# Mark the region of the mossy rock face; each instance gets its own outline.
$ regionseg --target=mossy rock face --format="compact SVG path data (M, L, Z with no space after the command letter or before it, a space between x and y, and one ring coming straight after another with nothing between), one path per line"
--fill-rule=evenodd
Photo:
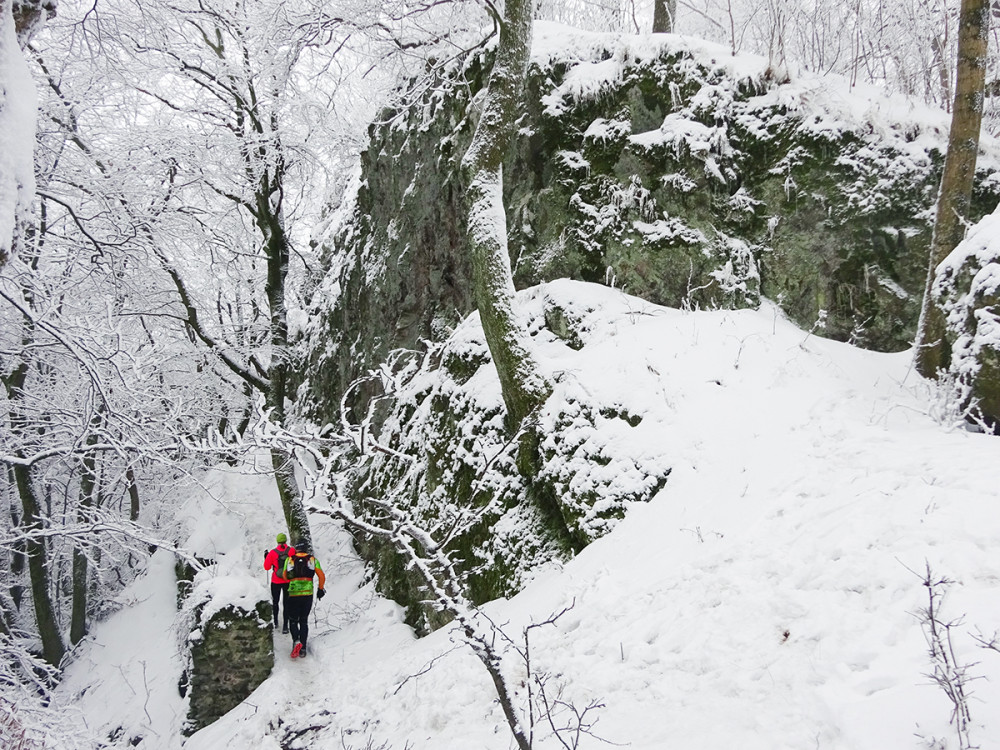
M428 389L417 387L402 395L400 404L381 427L378 440L411 457L412 461L386 454L374 454L363 460L358 456L349 489L356 514L377 525L384 516L374 502L389 502L444 545L464 583L468 599L476 605L518 592L529 570L550 561L566 559L570 552L564 528L525 498L527 489L515 466L515 446L509 444L499 406L480 404L462 388L471 376L463 372L458 380L450 378L448 370L430 365L420 375L436 382ZM367 562L379 592L403 605L405 621L423 635L448 623L451 617L436 605L410 561L383 538L355 532L355 547ZM441 361L475 361L477 357L449 350ZM492 368L488 359L478 367ZM487 467L484 455L494 458Z
M1000 230L1000 214L994 213L983 220L969 232L968 236L938 268L934 286L934 301L945 313L945 380L953 385L955 405L965 416L995 432L1000 422L1000 244L996 239Z
M612 285L657 304L701 308L756 306L762 294L777 302L792 320L823 335L880 351L901 351L912 342L925 278L932 215L946 142L947 121L928 127L928 117L884 119L874 127L827 95L823 79L777 84L766 77L766 60L732 71L727 51L670 37L634 52L627 38L587 35L565 56L534 57L526 79L524 112L504 172L511 259L517 288L563 277ZM316 326L302 350L303 407L320 421L338 422L340 399L350 383L400 348L421 348L421 341L441 341L473 309L459 163L471 139L476 113L469 103L481 89L490 60L478 55L432 83L415 82L412 106L382 114L362 159L360 188L344 209L349 216L323 248L329 272L311 295ZM995 158L987 153L978 172L973 219L992 211L1000 197ZM863 100L872 111L903 111L899 102ZM355 396L362 405L371 394L362 387Z
M495 400L495 374L476 320L470 317L434 357L427 358L396 395L396 406L371 437L392 450L354 457L349 492L356 513L372 524L382 524L388 515L378 504L387 503L432 536L446 551L471 603L478 604L515 594L539 567L562 563L621 522L629 506L651 500L667 481L671 470L665 458L649 456L639 435L644 419L616 403L603 403L586 389L560 382L537 416L537 426L513 437L505 431L502 406ZM405 620L422 635L447 623L449 616L435 605L416 570L397 548L379 537L358 533L355 544L371 569L378 590L405 607ZM580 351L602 313L559 293L539 290L524 311L529 332L542 344Z
M778 85L767 78L765 60L732 69L729 51L667 35L634 48L628 37L587 35L563 47L572 53L534 56L527 74L519 130L504 167L509 247L515 283L520 290L561 277L604 284L657 304L693 309L755 307L763 295L773 300L801 327L878 351L900 351L912 342L925 280L932 216L946 140L947 119L928 127L926 113L870 125L826 94L827 83L819 79ZM474 309L459 164L472 135L489 59L477 55L431 82L414 83L411 106L384 113L371 129L357 191L341 209L346 217L323 248L327 272L311 293L313 328L300 347L300 406L319 423L339 424L342 397L354 381L405 349L433 351L448 380L412 391L371 425L415 462L405 468L387 456L371 461L356 477L350 498L361 511L371 500L390 496L424 523L442 530L476 512L476 520L449 541L476 602L516 592L532 566L564 558L612 526L628 503L649 499L667 479L669 467L652 465L634 480L635 497L609 497L597 482L570 497L560 464L569 458L597 466L613 457L601 452L584 453L561 435L558 404L531 460L538 472L526 487L514 458L493 465L494 482L480 482L481 461L506 441L501 404L474 403L463 390L490 361L483 343L436 350ZM376 571L381 589L406 605L411 622L426 630L436 625L435 615L408 569L378 540L359 539L359 547ZM995 157L982 158L973 202L976 217L993 210L1000 196ZM553 306L533 331L547 327L574 349L585 344L572 316ZM628 416L607 416L603 404L588 404L578 416L593 429L629 427ZM365 386L353 390L347 404L359 416L377 392ZM871 111L902 112L900 103L871 101ZM550 38L537 49L557 49Z
M219 610L201 624L192 643L189 680L190 702L184 733L189 735L209 725L244 701L270 674L274 664L270 601L260 601L251 612L230 605Z

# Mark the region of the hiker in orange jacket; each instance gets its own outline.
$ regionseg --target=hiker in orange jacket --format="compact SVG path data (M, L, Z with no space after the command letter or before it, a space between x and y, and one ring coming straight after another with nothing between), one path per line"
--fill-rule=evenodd
M289 633L288 600L289 581L283 577L284 566L288 558L297 552L294 548L286 544L288 538L283 532L276 535L277 546L266 553L264 561L264 569L272 571L270 586L272 598L272 610L275 630L278 626L278 609L279 599L281 600L283 617L283 633Z
M296 553L287 559L284 570L284 577L289 581L288 598L286 607L293 644L291 658L304 658L307 654L308 618L313 602L313 577L317 578L316 596L320 599L325 595L325 575L318 560L310 554L309 542L299 541Z

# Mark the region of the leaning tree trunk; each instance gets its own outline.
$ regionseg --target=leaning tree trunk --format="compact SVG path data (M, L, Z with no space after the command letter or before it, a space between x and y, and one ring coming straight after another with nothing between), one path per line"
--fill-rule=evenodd
M49 664L58 667L65 653L65 645L59 630L50 593L49 569L44 537L32 536L25 541L24 549L27 560L30 585L38 632L42 645L42 656ZM30 466L25 463L14 463L12 470L16 487L21 502L23 530L28 533L43 530L43 521L39 504L34 489ZM27 378L28 364L23 362L3 379L8 399L12 407L7 414L11 431L16 435L24 435L29 428L18 410L17 405ZM13 454L19 459L25 458L18 448ZM26 336L25 347L32 342Z
M49 664L58 667L65 653L65 645L59 630L50 593L47 556L44 538L32 537L26 543L26 554L28 561L29 577L37 627L42 645L42 656ZM27 532L42 530L40 508L32 485L31 472L27 466L19 464L14 467L15 480L22 504L24 528Z
M937 267L963 239L966 222L969 216L982 119L990 5L988 0L962 0L960 11L956 86L949 141L939 194L931 246L929 267L915 345L917 370L925 377L932 378L950 365L950 347L946 339L944 313L933 300L933 288Z
M531 44L534 0L508 0L505 5L505 17L501 22L495 62L484 94L485 102L472 141L461 163L467 184L466 203L474 294L485 335L498 375L507 412L508 428L517 429L528 415L547 397L549 387L539 370L528 344L527 334L514 313L514 288L508 248L507 227L503 199L503 162L512 142L521 108L521 98Z

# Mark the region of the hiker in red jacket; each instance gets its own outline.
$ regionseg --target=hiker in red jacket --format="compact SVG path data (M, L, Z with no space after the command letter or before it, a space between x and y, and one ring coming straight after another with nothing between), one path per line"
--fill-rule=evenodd
M266 552L263 569L272 571L271 580L272 607L275 630L278 625L278 609L279 599L281 599L283 619L282 633L288 634L289 630L288 611L288 597L289 581L282 576L287 558L296 554L296 549L286 544L288 538L283 532L276 535L277 547Z

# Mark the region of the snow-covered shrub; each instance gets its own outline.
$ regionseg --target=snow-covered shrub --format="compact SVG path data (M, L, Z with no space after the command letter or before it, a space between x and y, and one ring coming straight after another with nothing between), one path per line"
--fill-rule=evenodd
M1 698L0 699L0 740L5 750L41 750L45 747L43 743L32 738L18 716L16 706Z

